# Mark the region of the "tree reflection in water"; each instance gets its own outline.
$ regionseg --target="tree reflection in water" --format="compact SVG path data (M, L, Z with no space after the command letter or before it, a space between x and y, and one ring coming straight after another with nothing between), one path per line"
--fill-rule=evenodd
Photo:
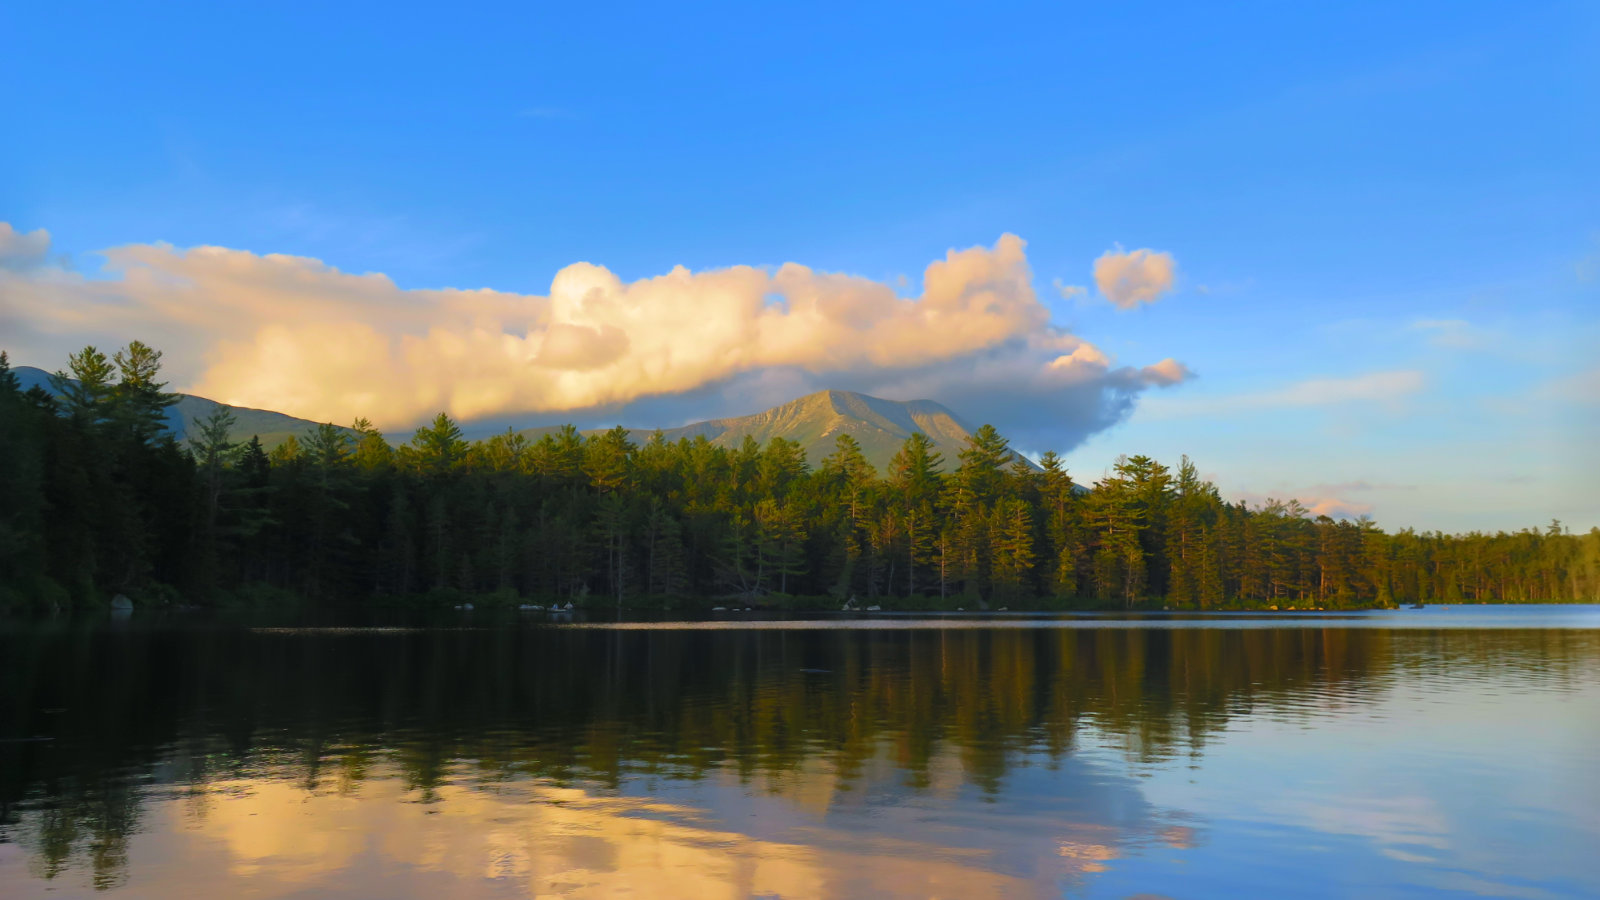
M1600 655L1596 632L1558 630L1419 632L1333 628L810 630L645 631L532 628L345 630L191 626L13 628L0 638L0 829L25 850L32 877L49 880L78 867L102 890L125 882L132 835L176 830L228 846L226 878L265 873L289 886L332 871L365 875L372 896L396 858L427 872L601 891L665 892L660 872L671 869L673 892L885 893L928 881L986 891L1072 880L1145 843L1185 846L1204 837L1204 826L1150 805L1130 772L1203 751L1239 715L1295 722L1370 703L1403 679L1478 670L1549 677ZM149 851L203 870L201 850L167 840ZM1120 755L1118 766L1079 750L1085 736ZM410 894L442 886L421 876L389 891Z

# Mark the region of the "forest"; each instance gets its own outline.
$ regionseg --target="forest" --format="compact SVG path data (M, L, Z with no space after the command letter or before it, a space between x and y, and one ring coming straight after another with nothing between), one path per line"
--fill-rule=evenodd
M1371 521L1312 516L1297 500L1228 503L1185 456L1174 469L1145 456L1122 457L1092 488L1077 484L1052 452L1030 465L988 424L976 430L956 459L944 459L921 433L910 436L886 472L877 472L848 435L813 468L797 443L780 438L728 448L703 439L633 441L623 428L586 436L569 426L533 441L513 431L471 443L444 412L397 447L363 418L347 429L326 423L267 451L257 438L240 441L226 407L199 423L181 445L165 427L165 410L176 400L160 380L161 353L136 341L109 357L92 346L72 355L50 390L23 389L0 355L0 610L56 610L102 606L121 593L138 605L309 606L568 603L593 609L702 609L729 602L763 608L1038 609L1358 608L1424 603L1600 601L1600 529L1571 534L1557 522L1508 534L1387 532Z

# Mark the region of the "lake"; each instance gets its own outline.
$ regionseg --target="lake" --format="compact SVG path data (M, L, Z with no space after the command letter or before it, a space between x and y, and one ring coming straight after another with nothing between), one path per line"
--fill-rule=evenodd
M1600 897L1600 606L1431 609L1334 615L896 617L765 621L752 612L701 622L549 622L542 617L459 613L426 621L341 626L184 616L0 623L0 896L453 898L553 896L726 897Z

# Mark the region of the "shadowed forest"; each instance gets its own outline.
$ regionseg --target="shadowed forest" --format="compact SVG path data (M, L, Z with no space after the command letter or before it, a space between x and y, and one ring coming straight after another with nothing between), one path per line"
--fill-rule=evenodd
M111 357L91 347L73 355L51 390L24 390L0 353L0 610L55 610L102 605L122 593L139 605L310 605L565 602L597 608L693 608L732 596L749 606L837 608L842 602L898 608L1344 608L1428 603L1600 601L1600 529L1575 536L1556 523L1513 533L1446 535L1312 515L1297 502L1229 503L1186 457L1174 469L1144 456L1123 457L1092 489L1077 485L1053 452L1028 465L990 425L978 429L956 459L944 459L920 433L907 440L887 472L877 472L848 435L814 468L796 443L780 438L729 449L700 439L635 443L623 428L586 437L570 426L534 441L512 432L471 443L443 412L398 447L361 418L348 429L325 424L267 451L257 438L242 439L224 407L180 445L163 426L173 399L159 380L161 353L135 341Z

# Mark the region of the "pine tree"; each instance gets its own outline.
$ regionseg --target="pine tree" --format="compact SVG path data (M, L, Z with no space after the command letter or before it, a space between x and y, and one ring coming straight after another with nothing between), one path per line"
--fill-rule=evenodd
M773 437L767 444L762 453L756 490L758 496L782 500L786 498L791 488L802 481L808 471L804 450L797 442L780 437Z
M440 412L429 425L417 429L409 445L404 448L406 459L415 471L432 476L440 476L455 470L465 459L468 447L460 428L446 412Z
M659 496L653 496L646 519L647 549L646 592L657 597L671 597L682 594L688 581L679 521Z
M350 428L356 435L356 441L352 456L352 461L356 467L365 472L372 473L386 470L393 465L395 454L393 449L381 432L374 428L369 420L364 417L357 417Z
M351 438L344 430L330 423L324 423L317 426L306 434L304 448L310 465L326 473L343 465L352 457L353 450Z
M761 570L766 576L776 576L779 593L788 593L790 576L804 575L806 569L804 562L804 548L806 533L800 518L790 506L780 504L774 499L765 499L756 505L756 514Z
M162 354L139 341L133 341L115 354L114 360L121 378L112 392L112 416L119 431L139 444L150 444L166 431L166 410L178 401L178 395L164 392L165 384L157 380L160 371Z
M1004 481L1003 470L1011 455L1008 443L991 425L984 424L968 438L966 447L959 454L960 464L955 474L956 487L961 496L960 504L975 503L984 508L999 496Z
M285 440L272 450L269 456L270 461L273 468L289 467L298 465L304 462L305 456L301 443L294 435L288 435Z
M942 455L936 451L927 435L919 431L911 434L891 461L890 472L893 486L910 506L932 505L940 493L942 474ZM841 449L843 440L848 436L841 435ZM855 452L859 457L859 446Z
M1033 530L1032 516L1029 505L1021 500L1007 499L999 502L995 508L993 530L994 535L993 548L992 579L995 599L1016 600L1032 594L1028 581L1034 563Z
M236 425L236 419L229 406L220 405L204 419L197 423L197 434L188 441L190 451L195 460L202 483L204 495L201 533L199 537L201 580L209 586L214 585L217 575L218 523L224 486L225 470L239 454L239 445L231 441L231 431Z
M56 372L50 379L53 390L61 397L64 410L68 416L81 426L98 426L109 419L109 402L115 387L114 377L116 370L111 361L93 345L69 356L67 372Z
M583 469L593 487L601 493L615 492L629 485L632 479L636 445L632 442L626 429L617 426L599 435L590 438L585 442Z
M252 435L251 439L243 446L239 459L238 467L247 487L266 488L271 462L257 435Z
M620 608L626 587L626 570L628 558L628 545L631 534L631 508L626 496L618 490L611 490L600 497L595 521L597 533L605 549L606 554L607 578L616 605Z

